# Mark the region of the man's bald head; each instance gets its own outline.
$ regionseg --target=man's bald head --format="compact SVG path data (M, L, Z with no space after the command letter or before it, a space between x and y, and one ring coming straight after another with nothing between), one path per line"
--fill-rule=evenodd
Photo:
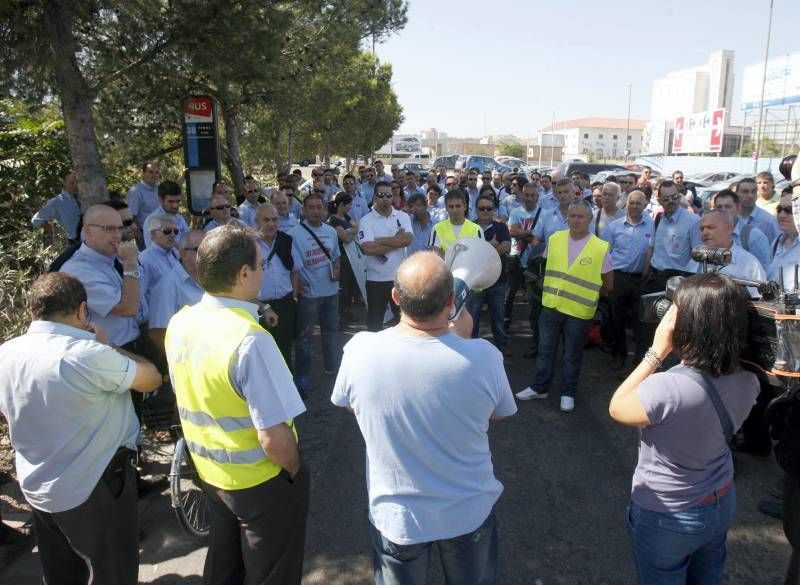
M432 252L418 252L404 261L398 269L395 281L394 288L398 305L403 313L416 321L429 321L441 315L448 305L448 301L453 293L453 277L445 262L436 254Z
M117 211L110 207L102 204L89 206L84 215L83 220L84 225L91 224L98 224L103 225L107 224L109 219L112 220L118 219L119 215Z

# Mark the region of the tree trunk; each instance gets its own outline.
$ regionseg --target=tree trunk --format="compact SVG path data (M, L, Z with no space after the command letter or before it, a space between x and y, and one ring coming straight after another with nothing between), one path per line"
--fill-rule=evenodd
M92 113L93 98L76 58L77 48L73 30L74 18L70 2L63 0L53 0L48 2L44 11L44 24L48 34L50 46L53 56L54 72L62 109L66 134L72 160L78 179L81 204L83 210L92 205L108 198L107 184L97 144Z
M273 126L271 137L273 160L276 170L280 170L282 165L280 144L281 142L281 132L280 127L276 122Z
M228 104L224 99L220 99L220 105L222 106L227 152L226 163L230 172L236 197L237 204L241 203L244 199L244 174L242 169L239 140L237 115L236 108Z
M294 135L294 124L290 122L288 130L287 143L288 141L287 152L287 163L285 168L286 172L290 172L293 161ZM276 168L278 171L282 170L281 167Z

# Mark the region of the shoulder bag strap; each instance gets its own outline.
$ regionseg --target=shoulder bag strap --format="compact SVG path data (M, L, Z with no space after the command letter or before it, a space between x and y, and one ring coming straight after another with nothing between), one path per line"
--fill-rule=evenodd
M708 375L694 368L681 364L670 369L669 371L682 374L692 379L701 385L710 399L717 413L727 444L730 445L735 431L734 426L729 413L725 407L722 400Z
M300 224L313 238L323 251L330 262L333 262L332 256L325 245L323 244L317 236L305 223L301 221Z

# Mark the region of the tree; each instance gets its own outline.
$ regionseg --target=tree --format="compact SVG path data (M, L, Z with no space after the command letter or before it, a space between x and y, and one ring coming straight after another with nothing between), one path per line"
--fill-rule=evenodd
M508 156L521 159L526 160L527 153L524 145L502 142L499 146L499 155L504 156Z

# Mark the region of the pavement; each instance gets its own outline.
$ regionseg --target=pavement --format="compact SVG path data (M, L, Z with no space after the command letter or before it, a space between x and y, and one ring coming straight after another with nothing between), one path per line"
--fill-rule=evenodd
M495 473L506 488L496 507L500 538L499 585L574 585L629 584L635 579L630 543L626 529L626 509L637 450L637 430L616 425L607 414L608 401L626 373L610 370L611 357L595 347L586 351L574 413L559 412L558 376L548 399L517 403L520 411L509 419L491 423L490 434ZM334 377L318 374L307 402L308 412L297 420L303 458L311 469L311 496L307 530L304 584L365 585L373 583L367 512L364 445L353 415L329 403ZM782 475L773 458L735 455L738 515L729 534L725 584L781 584L791 551L778 522L758 512L757 503ZM200 584L206 548L181 531L165 493L140 500L141 553L140 584ZM513 391L518 391L529 384L535 361L520 357L531 342L524 317L526 306L520 302L512 332L515 357L505 360ZM40 565L33 541L26 552L0 570L0 583L15 585L40 584ZM430 584L445 583L434 554ZM314 360L319 365L319 343L314 341ZM488 322L481 331L488 336Z

